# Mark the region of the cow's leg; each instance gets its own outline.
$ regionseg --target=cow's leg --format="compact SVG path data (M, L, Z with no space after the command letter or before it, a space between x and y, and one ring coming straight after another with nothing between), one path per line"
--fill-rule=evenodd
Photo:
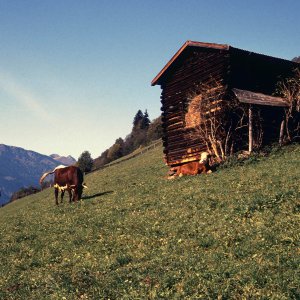
M73 190L73 202L77 202L78 198L78 190L76 186Z
M58 197L59 189L57 188L55 188L55 195L56 205L58 205Z
M70 189L68 189L69 197L69 201L71 204L72 200L72 190Z
M61 193L61 204L63 202L63 198L64 196L65 190L62 190Z
M73 202L77 202L78 198L78 193L76 189L75 188L73 195Z

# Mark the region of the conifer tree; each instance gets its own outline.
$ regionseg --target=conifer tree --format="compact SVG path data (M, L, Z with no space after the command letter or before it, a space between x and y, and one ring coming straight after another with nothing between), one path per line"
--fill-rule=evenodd
M135 116L133 122L133 129L140 129L141 123L144 117L144 116L141 110L138 110L138 111Z
M141 122L141 129L148 129L151 122L149 118L149 116L147 110L148 109L146 109Z

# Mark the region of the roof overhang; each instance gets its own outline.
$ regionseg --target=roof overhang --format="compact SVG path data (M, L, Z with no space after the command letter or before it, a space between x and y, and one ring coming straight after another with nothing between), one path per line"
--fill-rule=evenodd
M289 106L288 102L284 100L284 98L272 96L260 93L255 93L250 91L233 88L232 90L240 102L245 103L259 105L273 106L282 107L287 107Z
M191 47L197 47L214 49L219 50L229 50L230 46L225 44L218 44L212 43L198 42L187 40L183 45L175 54L170 60L151 82L152 87L153 86L159 84L159 80L162 76L167 70L182 53L186 48Z

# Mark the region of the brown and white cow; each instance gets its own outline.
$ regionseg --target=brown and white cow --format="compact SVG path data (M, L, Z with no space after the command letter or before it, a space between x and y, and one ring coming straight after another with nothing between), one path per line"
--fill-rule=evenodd
M185 163L181 165L171 168L171 172L169 177L167 178L171 179L176 177L180 177L186 175L195 175L203 173L210 173L211 171L209 163L209 160L211 156L208 152L203 152L199 161L194 161Z
M74 166L66 166L60 165L53 170L45 173L41 176L40 180L40 184L42 184L43 180L49 175L54 173L54 178L55 198L57 206L58 204L58 194L61 190L61 203L66 189L69 194L69 202L75 201L75 202L81 199L83 188L87 188L86 187L83 182L83 173L78 167Z

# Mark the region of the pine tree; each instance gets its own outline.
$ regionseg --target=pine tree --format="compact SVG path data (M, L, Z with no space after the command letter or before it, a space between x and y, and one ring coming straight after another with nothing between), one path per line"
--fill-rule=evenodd
M140 129L142 120L143 120L144 116L141 110L138 110L138 111L135 116L133 122L133 129Z
M84 151L80 156L77 163L79 168L80 168L82 172L87 172L91 171L91 170L93 166L93 160L89 151Z
M148 109L146 109L141 122L141 129L148 129L151 122L149 118L149 116L147 110Z

